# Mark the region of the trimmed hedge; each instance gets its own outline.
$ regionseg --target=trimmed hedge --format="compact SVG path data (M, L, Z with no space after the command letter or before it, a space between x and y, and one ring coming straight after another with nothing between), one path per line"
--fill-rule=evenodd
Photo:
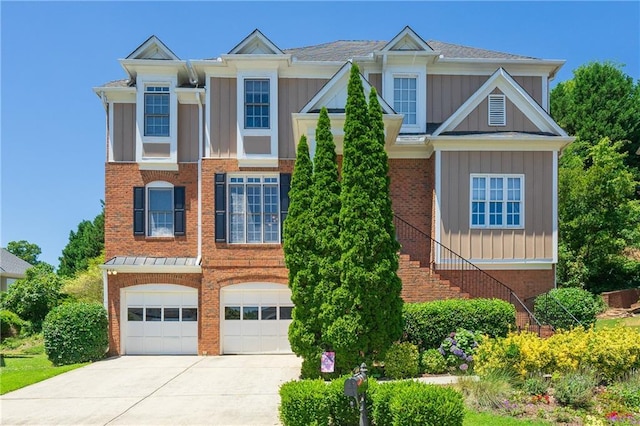
M458 329L463 328L468 330L479 331L492 337L503 337L507 335L510 329L515 329L516 312L514 305L499 299L450 299L438 301L421 303L405 303L403 308L404 330L404 340L416 344L421 352L431 349L437 349L443 340L452 332Z
M94 303L67 303L52 309L46 317L43 324L43 330L45 350L49 358L54 365L64 365L98 360L104 357L108 346L108 323L106 311L102 305Z
M419 354L417 346L409 342L404 342L400 343L394 343L387 352L385 358L384 370L387 377L394 379L398 379L409 378L418 376L419 370Z
M379 426L400 426L416 424L431 426L461 426L464 416L463 396L451 388L411 381L380 383L369 377L369 390L367 394L367 407L371 424ZM327 425L354 426L360 423L358 406L350 407L350 398L344 397L343 392L345 377L341 377L328 384L320 380L306 380L287 382L280 387L281 404L279 409L281 422L286 426Z
M11 311L7 310L0 310L0 335L2 339L9 337L18 336L25 322L15 313Z
M597 315L606 310L606 305L601 297L581 288L569 287L567 288L557 288L537 297L534 303L534 314L542 323L552 325L554 328L567 330L580 325L587 328L595 324ZM577 324L571 315L581 323Z

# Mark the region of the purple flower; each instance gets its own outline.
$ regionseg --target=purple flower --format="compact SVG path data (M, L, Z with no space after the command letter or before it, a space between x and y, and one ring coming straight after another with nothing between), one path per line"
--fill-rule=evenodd
M468 365L466 363L462 363L464 364L461 364L459 368L461 369L459 370L466 371L468 369Z
M472 362L473 360L473 356L467 356L466 359L467 362Z
M456 349L452 351L454 355L458 356L459 357L463 355L464 353L463 351L457 348Z
M441 347L439 347L438 352L439 350L440 354L444 356L445 354L445 352L443 348Z

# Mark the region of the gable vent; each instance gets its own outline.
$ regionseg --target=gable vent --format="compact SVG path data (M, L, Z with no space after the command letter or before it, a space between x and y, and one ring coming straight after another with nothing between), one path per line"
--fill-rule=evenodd
M489 95L488 100L488 126L506 126L506 103L504 95Z

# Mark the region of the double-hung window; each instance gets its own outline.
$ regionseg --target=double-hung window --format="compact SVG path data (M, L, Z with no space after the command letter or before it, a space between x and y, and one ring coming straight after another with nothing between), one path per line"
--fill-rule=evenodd
M134 235L153 237L171 237L185 234L185 186L174 186L167 182L155 181L144 187L133 187L133 227Z
M168 86L154 86L150 85L145 87L144 100L144 136L155 136L166 137L170 136L170 95Z
M524 175L471 175L471 227L478 228L486 227L491 228L522 228L524 224L524 198L523 194L524 180Z
M174 227L173 218L174 214L173 207L173 188L148 188L148 236L173 236L174 232Z
M393 82L393 88L394 110L398 113L404 114L403 125L417 125L417 77L402 77L394 77Z
M270 128L270 83L269 79L244 79L244 96L245 118L245 129L266 129Z
M229 199L228 203L229 219L229 243L278 243L280 238L279 180L277 176L233 176L229 178L228 187Z

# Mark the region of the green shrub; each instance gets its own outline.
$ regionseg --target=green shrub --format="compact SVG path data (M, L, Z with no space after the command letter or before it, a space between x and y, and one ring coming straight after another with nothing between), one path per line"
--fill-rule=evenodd
M461 394L450 388L410 381L402 381L378 385L372 394L373 404L372 416L375 425L416 425L451 426L462 425L464 414L463 400Z
M495 408L502 408L504 401L509 399L514 393L513 383L515 377L507 370L499 370L495 369L479 379L469 376L465 377L461 377L456 386L462 393L468 405L477 409Z
M570 287L553 289L549 293L538 296L535 300L534 309L534 315L543 323L552 325L555 329L570 329L578 325L581 325L587 328L595 324L597 315L607 309L601 297L580 288ZM578 320L580 324L576 323L573 317Z
M617 382L612 385L607 387L607 392L611 394L616 400L620 402L626 407L631 410L640 411L640 370L637 370L627 375L621 381Z
M446 361L443 355L436 349L430 349L423 352L420 359L421 363L421 372L429 374L441 374L447 372L447 366Z
M355 400L352 398L344 395L344 383L349 376L343 376L332 381L328 387L328 402L330 409L330 417L333 425L350 426L358 426L359 422L359 407L355 404ZM353 407L351 404L352 400L354 402ZM367 379L370 381L373 379Z
M479 331L492 337L505 337L510 329L515 329L515 307L509 303L498 299L449 299L439 301L420 303L405 303L403 307L404 329L404 340L415 344L423 352L429 349L437 349L442 341L454 330L461 328Z
M445 358L447 366L457 372L458 371L465 373L473 371L473 357L479 344L482 340L482 334L459 328L456 332L452 332L441 344L438 350Z
M398 379L416 377L419 372L419 354L417 346L408 342L404 342L402 343L394 343L389 349L386 354L385 361L385 375L393 379Z
M102 305L86 303L67 303L52 309L46 317L43 326L43 330L45 345L45 350L49 358L54 365L64 365L98 360L104 356L108 347L108 323L106 311Z
M306 426L310 425L319 426L329 425L330 412L329 399L330 390L323 380L319 379L309 380L291 381L283 384L280 388L281 403L279 409L280 418L284 426Z
M3 340L8 337L14 337L19 335L24 323L24 321L16 314L8 310L0 310L0 336Z
M543 395L547 394L548 388L548 384L546 380L543 376L539 375L532 375L523 381L523 390L529 395L535 396L538 395Z
M592 403L593 397L593 393L598 381L594 372L586 370L571 372L560 376L555 382L554 387L554 396L560 404L574 408L584 408L589 407Z

